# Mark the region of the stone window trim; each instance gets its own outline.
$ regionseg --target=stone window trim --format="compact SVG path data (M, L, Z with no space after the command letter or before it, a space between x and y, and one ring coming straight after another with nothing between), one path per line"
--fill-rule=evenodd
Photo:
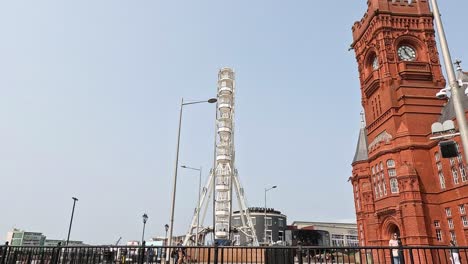
M445 213L447 217L451 217L452 215L451 208L447 207L445 209Z
M443 241L442 231L440 229L436 229L436 238L438 242L439 240L439 242Z
M466 213L465 205L464 204L460 204L459 207L459 211L461 215L465 215Z
M466 227L464 228L468 227L468 221L467 216L461 216L461 220L463 225L463 227Z
M443 191L444 190L446 189L445 178L442 171L441 170L438 174L439 178L440 187Z
M447 219L449 229L453 230L454 228L454 223L452 218L448 218L450 219Z

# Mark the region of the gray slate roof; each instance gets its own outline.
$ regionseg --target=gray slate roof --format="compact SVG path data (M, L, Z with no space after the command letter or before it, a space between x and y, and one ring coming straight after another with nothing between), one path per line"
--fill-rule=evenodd
M442 110L440 118L439 117L439 122L442 122L448 120L453 120L455 117L455 113L453 105L453 100L449 99L447 103ZM462 99L462 103L465 110L465 111L468 110L468 96L466 96L464 92L467 87L465 86L460 90ZM464 82L468 82L468 73L466 72L459 72L457 78L457 79L461 79Z
M366 130L365 128L361 128L360 130L359 137L358 141L354 158L352 163L354 164L355 162L367 160L368 158L368 150L367 145L368 147L367 141Z

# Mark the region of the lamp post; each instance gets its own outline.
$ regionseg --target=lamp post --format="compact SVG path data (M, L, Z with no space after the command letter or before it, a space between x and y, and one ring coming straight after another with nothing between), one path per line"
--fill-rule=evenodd
M167 258L166 260L167 244L167 234L169 229L169 225L167 224L164 225L165 231L165 238L164 242L163 257L166 263L169 263L169 261ZM162 261L161 262L162 264Z
M464 110L462 103L460 92L460 87L457 81L448 45L437 2L436 0L431 0L435 22L440 41L441 50L448 78L449 85L451 89L452 95L453 104L458 125L466 162L468 163L468 128Z
M202 167L198 168L200 169L196 168L190 167L183 165L182 168L194 170L199 171L199 177L198 196L198 200L196 209L197 215L197 224L195 241L195 245L197 246L199 245L198 243L200 220L199 215L200 217L200 208L201 190L201 185L202 171Z
M265 188L264 197L264 230L264 242L266 245L267 241L267 235L266 237L267 229L267 221L266 217L267 213L267 192L273 189L277 188L277 186L276 185L269 188Z
M70 235L71 231L72 225L74 214L75 207L76 203L78 200L76 197L72 197L73 201L73 205L71 217L69 227L67 238L66 244L68 247Z
M180 110L179 118L178 135L176 149L176 156L174 169L173 184L172 196L171 207L171 213L169 231L169 236L168 245L170 246L172 243L173 230L174 222L175 200L176 196L177 174L179 153L180 139L183 108L186 104L187 105L202 103L213 103L217 102L217 98L212 98L208 100L202 101L184 102L183 98L181 99Z
M145 212L142 216L143 224L142 239L140 240L143 242L141 242L143 246L144 241L145 227L145 226L148 219L148 216Z

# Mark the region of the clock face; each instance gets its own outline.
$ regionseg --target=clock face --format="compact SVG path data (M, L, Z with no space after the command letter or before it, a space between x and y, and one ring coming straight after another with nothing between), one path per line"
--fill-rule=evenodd
M416 52L413 47L403 45L398 48L398 54L399 58L403 61L414 61L416 58Z
M378 57L376 56L373 61L372 66L373 69L376 70L380 67L379 66Z

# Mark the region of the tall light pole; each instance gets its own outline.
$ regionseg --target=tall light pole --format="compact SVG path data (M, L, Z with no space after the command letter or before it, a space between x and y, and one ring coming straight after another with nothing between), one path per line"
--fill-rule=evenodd
M169 225L167 224L164 225L165 229L165 239L164 243L165 241L165 246L167 246L167 235L169 227Z
M78 200L76 197L72 197L73 201L73 205L71 217L69 227L67 239L66 244L68 247L70 235L71 231L72 225L74 214L75 207L76 203Z
M144 241L145 227L146 223L148 219L148 216L145 212L142 216L143 223L143 227L142 236L141 243L143 246Z
M453 104L458 125L466 162L468 163L468 128L464 109L462 103L460 91L460 87L456 77L448 45L437 2L436 0L431 0L433 10L434 18L437 30L440 41L441 50L448 78L449 85L451 89L452 95Z
M201 185L202 171L202 167L198 168L200 169L196 168L190 167L183 165L182 168L194 170L199 171L199 176L198 195L198 200L196 209L197 217L197 222L196 233L195 244L196 246L200 245L198 243L200 220L200 208L201 190Z
M173 231L174 221L175 201L176 195L176 191L178 166L179 152L180 140L181 130L182 118L183 108L186 104L187 105L202 103L213 103L217 102L217 98L212 98L208 100L204 101L184 102L183 97L181 100L180 109L179 122L178 131L178 135L176 149L176 156L174 169L173 184L172 196L171 209L171 216L170 221L169 234L168 245L171 246L172 244Z
M267 241L267 234L266 236L267 230L267 221L266 217L267 213L267 192L273 189L277 188L277 186L276 185L269 188L265 188L264 197L264 230L264 242L266 245Z
M167 237L169 226L170 225L166 224L164 225L165 231L165 238L164 242L163 257L164 258L166 263L169 263L169 259L166 259L167 245ZM162 261L161 262L162 264Z

